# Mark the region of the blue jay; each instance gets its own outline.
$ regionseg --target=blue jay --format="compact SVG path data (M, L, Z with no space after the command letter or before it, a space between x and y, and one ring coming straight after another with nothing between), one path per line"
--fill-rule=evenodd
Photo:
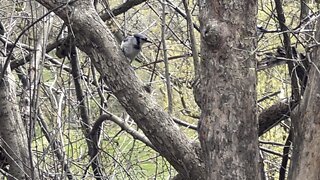
M139 53L141 50L142 45L145 43L151 43L151 41L149 41L145 35L138 33L131 36L129 36L124 39L121 43L121 48L126 57L128 57L130 60L131 63Z

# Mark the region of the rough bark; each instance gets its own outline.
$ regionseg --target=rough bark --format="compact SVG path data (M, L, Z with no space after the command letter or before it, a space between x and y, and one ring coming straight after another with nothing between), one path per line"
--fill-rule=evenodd
M30 166L30 162L28 154L28 147L27 142L26 131L23 123L21 117L16 96L16 91L15 86L14 77L11 72L9 67L4 78L0 82L0 131L0 135L3 147L2 147L5 151L10 167L8 172L10 175L7 179L31 179L32 175L31 174Z
M293 155L292 155L290 171L288 179L293 180L307 179L313 180L320 179L320 156L319 152L320 148L320 113L319 109L320 103L320 97L319 93L320 87L320 73L319 75L320 61L319 57L320 55L320 49L317 45L314 50L312 56L314 63L311 67L305 92L303 98L301 102L294 112L292 119L293 131ZM317 22L316 40L319 41L320 39L320 21Z
M289 118L291 113L292 109L294 109L297 103L291 102L290 103L286 101L284 102L280 102L276 103L270 107L259 114L259 126L258 135L260 136L262 135L283 120Z
M255 58L252 53L254 46L254 38L256 23L255 16L257 12L257 1L253 0L234 0L226 1L200 0L199 4L200 10L201 48L202 61L201 64L201 75L196 97L197 102L202 111L199 126L199 136L203 152L205 165L206 179L260 179L259 171L258 138L256 108L256 65Z
M178 127L173 120L161 107L157 105L149 94L144 90L142 81L136 75L134 71L124 56L118 44L110 31L94 9L93 4L89 1L80 1L72 3L71 7L55 12L66 22L70 22L71 27L76 39L77 47L86 53L93 60L98 71L105 77L105 81L119 101L156 148L170 163L173 167L187 179L202 179L203 173L203 167L194 147L191 142L183 132ZM54 1L48 0L37 0L43 5L51 9L57 6ZM66 12L71 9L73 12Z

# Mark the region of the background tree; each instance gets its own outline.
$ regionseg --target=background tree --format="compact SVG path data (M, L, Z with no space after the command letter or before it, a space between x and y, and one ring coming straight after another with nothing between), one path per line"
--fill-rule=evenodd
M252 1L164 1L129 0L124 2L99 0L91 1L78 0L67 2L47 0L27 1L17 1L5 0L0 6L0 21L3 26L0 38L1 64L1 121L0 166L3 177L23 179L55 178L66 179L90 178L103 179L113 178L122 179L170 178L181 179L286 179L300 179L304 176L314 180L319 176L317 163L317 115L318 67L317 54L318 30L315 26L318 18L317 4L304 0L299 2L290 0ZM143 32L154 42L130 65L119 48L119 43L123 37L137 32ZM291 172L286 171L291 161ZM151 92L147 92L145 87L151 88ZM258 6L258 20L256 15Z
M202 61L201 64L201 76L199 88L197 92L196 99L201 110L200 124L199 129L199 136L204 158L206 173L206 179L259 179L258 152L258 140L256 110L256 85L255 58L253 55L254 48L256 20L252 15L256 13L257 1L232 1L228 2L208 1L199 1L200 14L201 48ZM248 18L239 21L244 16ZM228 4L233 2L234 6Z

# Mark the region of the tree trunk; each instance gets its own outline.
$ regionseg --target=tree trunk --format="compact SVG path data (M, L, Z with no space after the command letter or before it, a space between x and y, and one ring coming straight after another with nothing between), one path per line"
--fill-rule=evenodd
M254 50L257 4L256 0L234 0L226 1L200 0L199 4L200 8L200 17L199 15L201 34L201 55L202 55L200 84L196 88L196 100L202 111L199 126L199 137L204 157L206 175L206 179L213 179L217 180L230 179L260 179L259 170L258 139L256 107L256 63L254 54Z
M312 180L316 180L320 179L320 162L320 156L319 152L320 148L320 113L319 109L320 103L320 96L319 92L320 88L320 73L319 75L320 61L319 57L320 55L320 49L317 45L313 51L312 58L314 61L314 63L311 67L305 92L300 104L293 113L294 114L292 119L293 129L293 155L292 155L290 171L288 179L296 180L305 179ZM320 39L320 21L317 22L316 40L319 41Z
M28 155L28 150L26 132L24 125L22 121L16 97L16 91L15 86L14 77L11 72L9 67L6 75L5 73L5 77L1 80L0 85L0 134L2 144L10 166L8 174L9 173L8 179L30 179L33 177L31 173L30 166L30 159Z

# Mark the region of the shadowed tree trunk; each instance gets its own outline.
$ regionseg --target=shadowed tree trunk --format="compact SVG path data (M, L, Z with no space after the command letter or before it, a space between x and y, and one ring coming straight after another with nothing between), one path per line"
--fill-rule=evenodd
M304 97L299 105L295 110L292 120L293 128L293 155L292 155L290 171L288 179L293 180L297 180L304 179L313 180L320 179L320 162L320 156L319 152L320 148L320 113L319 109L320 103L320 96L319 92L320 88L320 75L319 73L320 61L319 57L320 53L320 49L317 45L313 51L312 58L314 63L311 67L305 92ZM317 22L316 40L319 41L320 39L320 21Z
M30 179L33 177L31 173L30 164L30 159L28 153L28 147L27 142L26 131L23 123L21 117L16 96L16 89L14 79L15 79L11 72L10 68L8 68L7 72L0 82L0 131L0 135L3 147L9 163L10 167L8 173L11 174L7 177L10 179ZM2 59L3 62L6 59Z
M253 0L207 1L200 0L199 4L200 8L201 50L202 57L201 68L200 83L197 87L196 94L196 100L202 111L199 126L199 135L205 163L206 179L213 179L217 180L228 179L259 179L259 169L258 140L256 108L256 66L255 57L253 51L255 46L254 41L256 23L257 1Z

